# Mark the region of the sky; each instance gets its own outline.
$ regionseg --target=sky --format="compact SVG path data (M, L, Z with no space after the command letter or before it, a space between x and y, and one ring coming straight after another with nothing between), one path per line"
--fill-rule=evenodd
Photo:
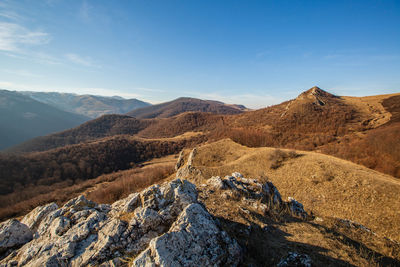
M127 98L136 98L153 103L169 101L182 96L219 100L228 103L243 104L251 108L260 108L293 98L303 91L316 86L335 94L358 96L400 92L400 1L350 1L314 1L198 0L128 0L124 1L94 0L0 0L0 88L11 90L52 91L113 96L117 95Z

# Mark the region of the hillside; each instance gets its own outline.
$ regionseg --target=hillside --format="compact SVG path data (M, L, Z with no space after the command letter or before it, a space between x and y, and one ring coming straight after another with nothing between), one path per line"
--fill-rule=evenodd
M43 103L37 101L27 96L15 92L4 90L0 90L0 122L1 126L0 131L0 150L7 148L37 136L41 136L71 128L76 126L90 119L84 116L64 111Z
M345 218L362 224L379 234L400 241L400 214L396 211L400 210L400 201L398 197L400 190L400 181L391 176L383 174L353 163L330 156L313 152L297 151L289 155L290 150L278 150L274 148L249 148L225 139L198 148L196 156L193 161L193 166L201 171L204 180L216 175L222 176L233 169L247 176L270 181L278 187L283 198L292 197L304 204L307 211L312 212L317 216L321 216Z
M237 114L241 113L247 109L243 106L239 105L231 105L225 104L221 102L209 100L204 100L192 98L183 97L172 101L159 104L151 106L130 111L127 115L137 118L141 119L146 118L165 118L172 117L179 114L190 111L199 112L208 112L216 114Z
M136 99L126 99L119 97L108 97L92 95L80 95L68 93L48 92L38 92L26 91L21 93L30 97L38 101L58 108L70 112L86 116L92 118L96 118L106 114L122 114L135 109L150 106L150 104Z
M355 266L398 266L400 262L400 246L398 241L399 200L392 197L400 191L400 183L393 178L343 160L312 152L278 150L271 148L248 148L226 139L186 150L178 158L177 173L169 176L165 173L154 180L157 184L143 188L141 170L128 170L103 177L103 181L88 187L82 195L60 203L43 204L24 216L0 223L0 235L8 235L9 241L0 244L0 264L63 265L92 265L145 266L150 264L164 266L180 266L187 262L203 266L298 266ZM125 192L124 198L117 201L113 199L105 204L99 196L105 199L129 185L131 189ZM171 162L171 158L161 158L156 165ZM150 170L146 165L143 169L152 177Z

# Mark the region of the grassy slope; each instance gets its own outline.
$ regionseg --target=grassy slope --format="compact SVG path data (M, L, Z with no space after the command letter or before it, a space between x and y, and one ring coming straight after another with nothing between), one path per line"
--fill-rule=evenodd
M361 223L381 235L400 240L400 202L398 198L400 191L400 181L394 178L353 163L330 156L311 152L299 152L302 156L284 162L282 166L276 169L271 169L269 165L271 161L270 156L275 148L248 148L237 144L229 140L223 140L205 145L199 148L199 152L193 163L202 171L206 178L215 175L225 175L237 171L251 177L266 177L276 185L284 198L291 196L303 203L307 209L323 216L330 216L349 219Z

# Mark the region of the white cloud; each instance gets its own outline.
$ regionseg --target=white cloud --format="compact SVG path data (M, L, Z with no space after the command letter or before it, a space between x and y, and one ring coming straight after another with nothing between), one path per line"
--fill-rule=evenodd
M40 45L46 44L50 41L50 37L48 33L41 31L33 31L15 23L0 22L0 50L7 52L22 52L25 46Z
M73 53L70 53L65 55L65 57L70 61L76 64L81 65L88 67L95 67L99 68L100 66L94 63L93 62L91 58L87 57L83 57L79 55Z

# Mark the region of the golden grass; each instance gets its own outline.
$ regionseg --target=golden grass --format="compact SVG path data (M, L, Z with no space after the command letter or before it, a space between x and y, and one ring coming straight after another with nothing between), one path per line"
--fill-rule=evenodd
M385 110L382 104L382 101L387 98L398 95L400 95L400 93L396 93L394 94L378 95L362 97L355 97L345 96L341 97L345 102L347 104L351 105L356 108L360 115L364 119L372 119L369 125L373 128L380 126L389 121L391 117L391 113Z
M306 209L320 215L349 219L360 223L370 228L376 233L400 241L400 202L399 198L400 190L400 181L390 176L377 172L356 164L327 155L311 152L297 151L301 156L285 161L282 166L276 169L269 168L270 155L274 152L275 148L248 148L235 143L227 138L220 141L199 147L197 155L193 164L200 169L206 178L216 175L224 176L237 170L246 176L269 180L273 182L284 198L291 196L303 203Z

